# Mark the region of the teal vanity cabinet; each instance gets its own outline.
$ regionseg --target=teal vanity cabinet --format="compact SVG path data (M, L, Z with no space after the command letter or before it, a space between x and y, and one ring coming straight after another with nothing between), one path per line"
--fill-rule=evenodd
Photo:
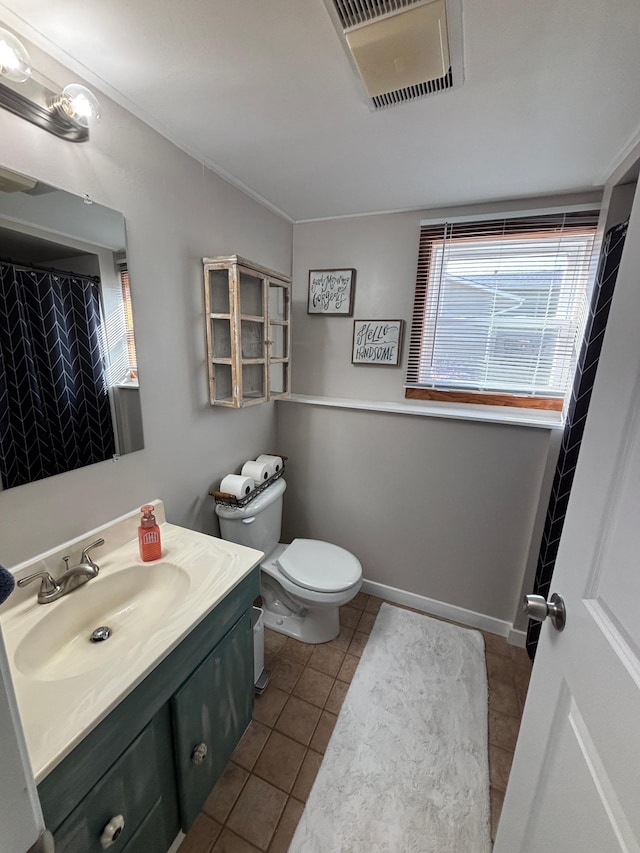
M223 769L251 718L253 703L253 665L252 604L259 592L259 569L254 569L222 600L142 682L39 783L38 790L47 828L53 831L57 853L95 853L112 848L114 853L166 853L180 828L187 831Z

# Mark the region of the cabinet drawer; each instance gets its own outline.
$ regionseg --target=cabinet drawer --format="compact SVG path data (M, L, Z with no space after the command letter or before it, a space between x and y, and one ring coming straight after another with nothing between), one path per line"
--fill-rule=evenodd
M223 770L230 756L251 718L253 702L253 642L250 609L241 618L177 692L171 701L180 812L182 828L187 831Z
M166 750L157 742L159 738L170 738L170 730L166 714L159 714L155 721L149 724L57 830L54 835L56 853L102 853L101 837L105 828L113 818L119 815L124 819L124 824L113 847L114 852L123 849L145 817L150 813L162 794L161 777L159 758ZM161 848L148 848L147 853Z

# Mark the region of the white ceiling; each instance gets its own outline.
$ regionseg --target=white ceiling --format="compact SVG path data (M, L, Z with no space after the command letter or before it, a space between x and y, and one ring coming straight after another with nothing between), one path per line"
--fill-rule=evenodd
M0 18L90 81L184 149L293 220L395 210L429 208L590 188L602 184L640 125L640 2L634 0L463 0L465 82L461 88L377 113L368 110L361 89L322 0L0 0Z

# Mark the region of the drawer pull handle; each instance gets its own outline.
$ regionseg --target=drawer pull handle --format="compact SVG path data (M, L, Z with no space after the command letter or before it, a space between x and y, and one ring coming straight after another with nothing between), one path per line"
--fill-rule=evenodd
M202 763L205 759L207 755L208 751L208 746L204 743L200 743L194 747L191 757L191 760L194 765L198 765Z
M124 828L125 822L122 815L113 816L105 827L101 836L100 841L102 849L107 849L116 843Z

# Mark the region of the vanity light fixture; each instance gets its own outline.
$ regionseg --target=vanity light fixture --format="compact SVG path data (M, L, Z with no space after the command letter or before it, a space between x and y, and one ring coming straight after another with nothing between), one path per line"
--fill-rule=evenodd
M90 90L81 84L74 83L68 85L64 88L60 97L55 103L56 109L77 124L88 129L91 121L98 121L100 117L100 107L97 99Z
M69 84L59 91L55 85L33 69L30 63L28 52L16 36L4 28L0 28L0 106L61 138L69 141L80 142L88 140L90 123L100 119L100 109L98 101L90 90L79 84Z
M14 82L21 83L26 81L31 75L31 70L29 56L25 48L19 40L11 33L5 29L0 28L0 75Z

